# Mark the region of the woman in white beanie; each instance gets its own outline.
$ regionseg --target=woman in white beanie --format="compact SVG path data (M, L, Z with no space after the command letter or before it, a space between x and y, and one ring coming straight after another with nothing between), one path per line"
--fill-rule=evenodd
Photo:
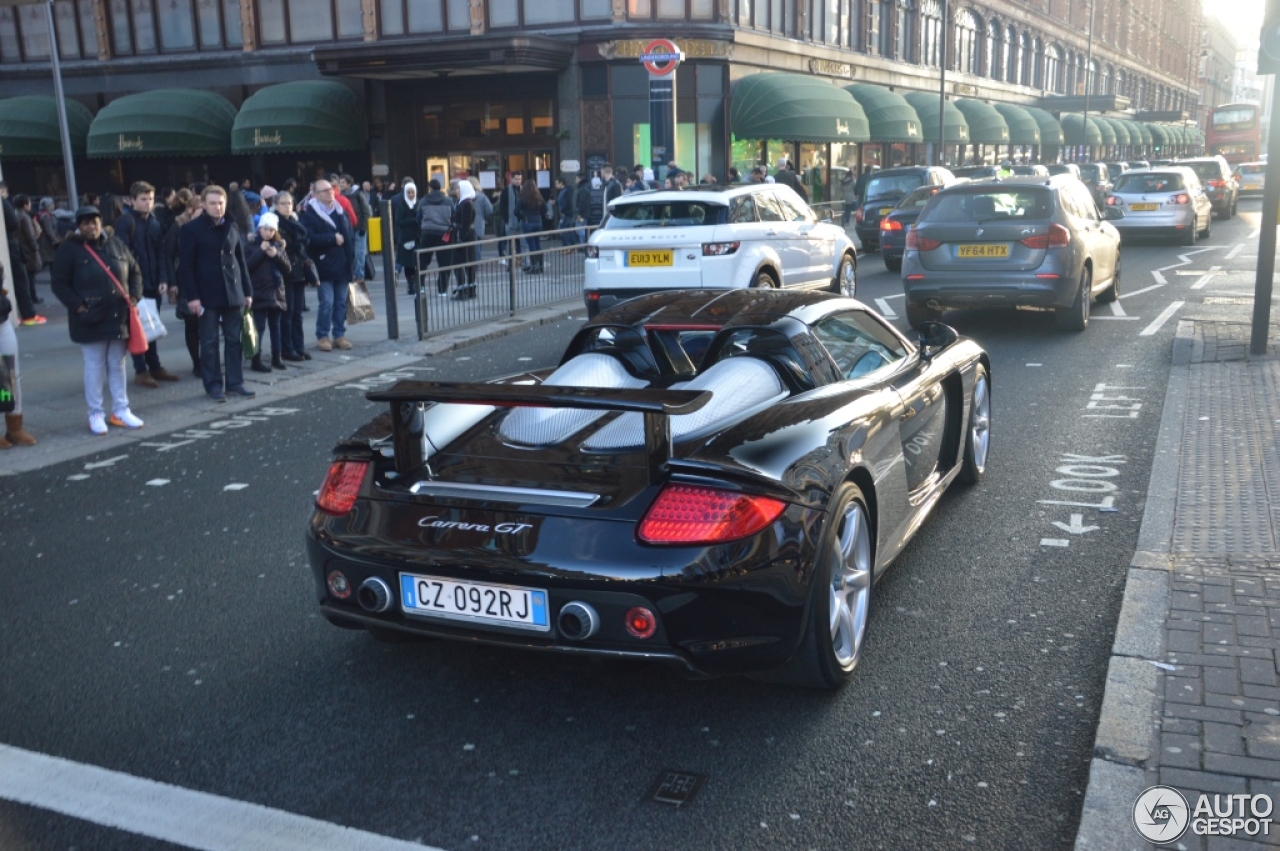
M256 237L250 244L245 257L253 288L253 317L259 339L259 349L252 359L251 370L270 373L273 367L279 370L286 369L282 359L282 334L281 319L288 306L284 281L292 270L285 243L279 236L279 219L275 212L266 212L260 217ZM266 366L261 358L266 328L270 328L271 344L271 366Z

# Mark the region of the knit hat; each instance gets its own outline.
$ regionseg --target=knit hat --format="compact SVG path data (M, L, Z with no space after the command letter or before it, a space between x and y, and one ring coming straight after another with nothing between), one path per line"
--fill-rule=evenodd
M258 224L259 229L266 227L278 231L279 227L279 220L277 215L271 211L263 214L259 219Z
M278 194L278 190L270 185L264 185L261 189L260 195L263 202L267 202L268 201Z

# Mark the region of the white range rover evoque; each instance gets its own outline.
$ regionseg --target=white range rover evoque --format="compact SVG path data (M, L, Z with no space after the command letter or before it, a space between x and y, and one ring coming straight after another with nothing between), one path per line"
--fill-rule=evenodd
M679 190L658 190L625 195L611 202L606 223L591 236L586 247L585 299L589 317L632 297L669 289L728 289L754 287L825 289L852 297L856 295L856 247L841 227L821 219L791 188L777 184L749 184Z

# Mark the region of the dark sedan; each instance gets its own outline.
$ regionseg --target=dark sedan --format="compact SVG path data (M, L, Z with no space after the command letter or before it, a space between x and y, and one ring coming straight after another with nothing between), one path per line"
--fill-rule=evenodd
M920 212L928 201L940 190L940 186L923 186L911 192L887 215L880 221L880 250L882 258L887 269L894 272L900 271L906 243L906 234L912 224L918 219Z
M926 185L943 186L954 182L954 176L948 169L937 167L898 167L877 172L868 180L862 203L856 214L855 230L863 250L867 252L879 250L879 224L882 217L889 214L896 206L900 200L916 188Z
M940 323L926 325L912 342L857 300L817 292L746 290L662 292L628 301L591 319L572 339L558 368L485 383L457 384L404 381L367 397L390 409L338 445L306 533L320 614L339 627L366 630L378 639L440 638L518 648L670 663L690 675L753 674L808 687L837 688L849 678L862 655L876 584L953 482L977 483L986 468L990 431L990 363L981 347Z

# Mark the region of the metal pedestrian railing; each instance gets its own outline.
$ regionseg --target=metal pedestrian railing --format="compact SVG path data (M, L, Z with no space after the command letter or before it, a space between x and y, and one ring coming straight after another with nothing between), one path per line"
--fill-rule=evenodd
M406 273L410 292L417 290L414 306L419 341L435 334L510 315L526 309L571 299L582 300L584 285L585 240L595 228L586 226L491 238L461 244L415 249L416 281ZM390 263L384 271L389 292L396 284ZM389 329L394 326L394 297L388 299ZM539 241L538 250L528 249L531 237Z

